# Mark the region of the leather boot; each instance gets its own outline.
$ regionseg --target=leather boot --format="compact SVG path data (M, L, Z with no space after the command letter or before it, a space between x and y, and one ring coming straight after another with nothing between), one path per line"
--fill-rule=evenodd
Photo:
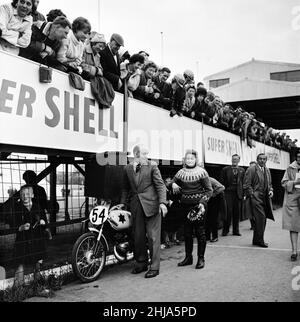
M203 269L205 266L205 262L204 258L200 257L199 256L198 261L196 267L196 269Z
M190 256L186 256L186 257L183 261L178 264L178 267L182 267L192 265L193 263L193 258L190 254Z

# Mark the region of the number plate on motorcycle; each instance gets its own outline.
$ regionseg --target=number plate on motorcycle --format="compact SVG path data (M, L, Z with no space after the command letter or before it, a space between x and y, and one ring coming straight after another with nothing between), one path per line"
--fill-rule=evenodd
M98 225L102 225L108 218L109 212L109 208L105 206L97 206L91 211L89 219L92 224L98 226Z

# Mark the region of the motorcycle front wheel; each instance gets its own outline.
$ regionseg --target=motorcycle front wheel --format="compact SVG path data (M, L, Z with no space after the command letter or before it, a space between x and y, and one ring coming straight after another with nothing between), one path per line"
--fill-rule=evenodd
M86 233L80 237L76 242L73 248L72 255L72 267L75 274L82 282L87 283L92 282L98 279L105 265L106 259L106 253L105 246L102 240L99 242L97 242L97 235L92 233Z

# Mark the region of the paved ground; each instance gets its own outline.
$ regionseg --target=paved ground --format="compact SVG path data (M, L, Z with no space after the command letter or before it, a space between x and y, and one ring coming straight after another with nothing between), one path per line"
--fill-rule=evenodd
M192 266L178 269L177 264L184 256L184 246L177 246L162 252L161 274L158 278L147 280L141 275L135 276L130 274L132 264L114 266L105 271L99 280L88 285L77 282L65 287L52 298L45 301L53 302L75 301L80 302L124 302L154 302L217 301L249 301L280 302L293 301L300 302L300 291L292 291L292 268L300 266L300 262L290 263L290 247L289 234L281 229L281 218L280 209L276 213L276 223L268 222L265 240L270 244L269 250L251 247L252 235L248 221L241 223L241 229L242 237L229 236L225 238L221 237L219 243L213 245L209 243L206 258L207 264L204 270L198 271ZM28 301L34 302L46 300L35 298Z

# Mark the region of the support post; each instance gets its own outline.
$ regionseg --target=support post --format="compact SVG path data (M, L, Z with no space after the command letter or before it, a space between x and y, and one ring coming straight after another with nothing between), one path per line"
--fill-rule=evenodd
M124 124L123 131L123 151L126 155L128 151L128 83L126 79L125 78L124 85L124 90L123 109L123 126Z
M53 236L56 235L56 229L55 225L56 223L56 210L57 196L56 192L57 180L57 172L56 167L53 167L51 172L50 173L50 216L51 232Z
M65 168L65 221L68 222L70 221L69 208L69 199L68 191L69 187L68 174L68 163L66 163Z

